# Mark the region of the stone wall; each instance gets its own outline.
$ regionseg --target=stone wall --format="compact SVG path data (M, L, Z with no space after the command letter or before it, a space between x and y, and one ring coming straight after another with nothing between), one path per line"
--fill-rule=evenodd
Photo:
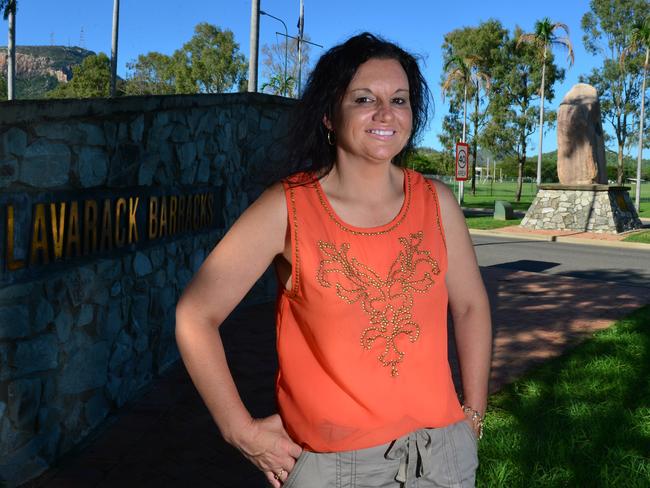
M0 112L0 216L4 222L0 244L0 480L11 486L37 475L92 432L110 412L118 408L179 357L174 340L174 306L180 294L205 257L232 222L266 186L261 170L281 161L289 100L254 93L192 96L128 97L112 100L22 101L2 104ZM105 221L100 227L102 245L91 246L89 200L108 220L115 219L104 240ZM274 295L274 284L267 274L246 297L251 302L267 300ZM153 216L161 223L161 215L151 212L169 204L170 227L151 234ZM186 194L186 213L179 212L171 231L172 200L182 200ZM120 198L127 213L127 203L136 205L131 219L119 214Z
M575 230L581 232L618 233L640 228L642 224L631 200L628 193L629 187L622 187L603 185L581 185L573 186L549 184L541 185L537 194L520 225L530 229L559 230Z

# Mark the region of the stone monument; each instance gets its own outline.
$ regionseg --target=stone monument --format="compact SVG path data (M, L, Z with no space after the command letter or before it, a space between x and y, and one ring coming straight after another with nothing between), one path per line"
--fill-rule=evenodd
M536 196L520 225L532 229L567 230L613 233L618 233L640 228L642 224L628 194L629 187L608 185L604 141L599 102L596 89L589 84L577 83L566 95L562 101L558 113L557 133L558 141L557 171L560 184L540 184Z
M595 88L587 84L579 83L572 88L564 98L559 108L557 124L558 150L557 168L560 185L576 185L607 184L606 163L605 151L600 109L597 93Z

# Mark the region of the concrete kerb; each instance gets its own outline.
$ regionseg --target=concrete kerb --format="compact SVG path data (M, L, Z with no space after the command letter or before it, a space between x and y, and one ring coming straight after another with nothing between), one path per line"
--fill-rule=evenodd
M479 235L495 237L502 237L526 240L548 241L550 242L555 241L557 236L541 234L521 234L509 232L497 232L493 230L475 229L469 228L470 235Z
M531 240L577 244L608 247L646 250L650 251L650 244L631 242L616 241L593 238L583 238L570 235L542 234L537 234L533 231L525 232L510 232L502 230L486 229L469 229L471 235L480 235L498 237L505 237L524 240ZM494 210L489 208L481 208L463 207L462 209L465 215L492 215ZM650 218L640 218L644 228L650 227ZM514 211L515 218L520 218L524 216L526 212L520 211Z
M634 249L645 250L650 251L650 244L648 244L637 242L611 241L592 239L584 239L568 236L557 236L556 241L559 242L589 245L607 247Z
M639 243L635 242L612 241L608 240L590 239L569 236L548 234L520 233L477 229L469 229L470 235L478 235L526 240L532 240L552 242L557 242L573 244L578 244L607 247L634 249L645 250L650 251L650 244Z

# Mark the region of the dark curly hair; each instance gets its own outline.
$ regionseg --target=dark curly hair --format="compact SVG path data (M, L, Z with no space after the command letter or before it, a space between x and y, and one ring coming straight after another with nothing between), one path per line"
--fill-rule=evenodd
M361 64L371 59L393 59L399 62L407 75L409 86L409 95L412 112L412 129L411 134L405 146L393 159L393 163L400 165L413 150L421 131L427 125L431 95L427 84L418 66L417 58L396 45L367 32L349 38L346 42L330 49L320 58L308 79L301 99L294 110L288 137L288 163L283 169L286 176L305 170L313 175L321 176L328 173L332 168L336 157L336 147L328 144L326 130L323 123L323 116L327 115L330 120L335 120L342 99L350 82Z

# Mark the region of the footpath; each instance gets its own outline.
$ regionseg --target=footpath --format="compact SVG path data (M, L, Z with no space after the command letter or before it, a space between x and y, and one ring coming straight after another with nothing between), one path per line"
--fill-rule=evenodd
M107 420L99 432L39 478L22 486L33 488L120 487L167 487L260 488L268 486L264 477L235 450L223 440L180 361L161 376L138 398L129 403ZM489 391L494 392L521 376L524 372L546 360L559 354L650 301L650 286L626 286L570 277L485 266L481 270L491 301L494 336L494 350ZM273 304L268 303L239 309L220 328L232 371L244 402L256 418L275 413L274 394L274 377L277 366ZM610 245L627 248L631 243L574 234L530 232L507 228L491 231L472 231L472 234L491 234L499 236L534 238L597 245ZM452 334L450 334L450 360L457 379L458 375ZM649 251L650 244L633 244Z
M492 235L498 237L504 237L546 241L612 247L624 249L644 249L650 251L650 244L622 241L636 230L619 234L611 234L588 232L584 232L569 230L531 230L519 227L518 225L513 225L494 229L487 230L475 229L470 229L470 234L477 235ZM476 209L464 208L465 215L479 215L492 216L493 209L482 208ZM640 218L643 225L643 230L650 230L650 218ZM521 219L526 212L515 211L514 216Z

